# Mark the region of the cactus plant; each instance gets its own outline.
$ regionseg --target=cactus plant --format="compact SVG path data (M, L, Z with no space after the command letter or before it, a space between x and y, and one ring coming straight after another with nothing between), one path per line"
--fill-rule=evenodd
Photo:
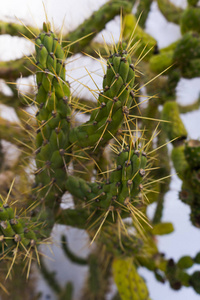
M110 286L109 277L114 277L118 290L113 299L151 299L145 282L138 273L138 263L153 272L157 280L163 283L168 280L172 288L177 290L184 286L191 286L199 294L198 271L190 275L186 271L195 263L199 264L199 254L192 258L186 254L176 262L172 259L166 259L160 251L155 236L173 232L173 224L161 221L164 204L164 196L169 187L170 177L170 167L167 146L167 138L173 142L172 159L175 168L183 183L179 198L191 207L191 220L196 227L200 227L199 178L199 141L187 141L187 133L179 114L180 105L175 102L175 89L181 75L190 78L198 75L199 55L198 51L199 39L198 33L187 32L189 28L195 29L184 22L185 15L191 10L198 15L196 1L188 1L189 6L184 12L167 1L157 1L162 12L171 22L180 23L185 34L180 40L163 49L159 49L154 38L145 32L144 25L152 1L139 1L137 8L136 17L131 11L135 1L111 0L104 5L76 29L59 40L51 30L49 22L45 24L42 33L34 28L0 22L1 34L5 32L11 35L19 35L20 32L30 38L34 37L35 51L35 60L31 56L27 58L23 68L23 59L2 63L0 73L2 78L9 81L8 86L12 87L21 73L26 77L30 71L35 72L36 92L35 96L25 95L21 102L15 90L11 88L13 95L8 97L2 93L0 101L14 107L24 127L19 127L14 123L1 120L0 137L14 143L23 153L18 160L20 167L25 158L29 163L34 155L35 163L34 180L30 179L24 171L25 167L21 168L14 166L5 170L2 163L0 167L2 176L10 174L2 193L0 208L0 255L2 270L6 269L6 277L13 277L14 263L20 268L24 268L23 257L27 258L28 274L31 270L31 260L40 262L42 275L52 287L58 299L73 299L73 287L71 282L66 282L64 289L56 279L55 273L51 272L40 257L39 245L49 241L54 224L66 225L86 230L94 247L87 258L74 254L64 235L61 240L63 251L69 260L77 265L89 267L88 275L82 293L82 299L105 299ZM70 56L81 51L98 54L92 50L91 44L103 50L100 57L104 65L104 77L96 95L97 104L81 99L74 99L67 81L65 67L66 55ZM120 10L123 5L123 14L127 14L124 19L124 39L115 45L102 45L91 40ZM60 204L66 192L72 196L74 208L64 208ZM80 110L87 113L88 119L85 123L77 125L74 116ZM146 209L149 202L155 202L156 208L152 221L148 219ZM27 105L36 107L36 115L31 120L20 108L26 109ZM147 87L149 101L143 99L139 92L142 86ZM16 175L16 182L6 196L6 188ZM158 134L158 122L162 119L162 132ZM146 8L139 21L135 18L140 15L142 7ZM143 102L147 102L147 108L140 105L139 96ZM186 112L199 106L183 107ZM157 91L161 98L151 98ZM132 218L131 225L127 222L127 216ZM11 139L11 133L17 137L15 141ZM166 184L162 184L162 178L166 178ZM166 74L158 78L158 73ZM162 114L159 105L163 105ZM152 156L156 151L157 157ZM27 192L23 193L26 185Z

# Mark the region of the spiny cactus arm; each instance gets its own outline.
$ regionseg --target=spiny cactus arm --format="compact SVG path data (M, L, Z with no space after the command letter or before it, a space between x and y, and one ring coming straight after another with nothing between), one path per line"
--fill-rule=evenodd
M174 51L174 62L181 72L182 76L187 78L191 78L199 76L200 72L200 38L198 34L197 33L187 32L178 42Z
M199 24L200 12L199 7L194 7L190 6L186 8L183 13L180 21L180 25L181 33L184 34L187 32L191 31L192 32L200 33Z
M139 193L142 188L141 184L142 180L145 175L145 168L147 163L147 159L146 154L142 151L129 149L125 149L125 151L121 152L118 156L116 162L116 166L114 170L110 172L107 180L100 183L87 183L84 179L73 176L68 176L66 183L66 189L73 195L80 198L80 200L90 204L90 207L94 209L107 210L112 210L113 214L117 216L119 211L121 211L121 206L123 205L127 206L127 212L129 211L129 207L133 198L133 202L134 200Z
M102 6L101 6L99 10L94 12L91 17L86 20L76 29L72 32L66 35L63 39L63 41L68 40L70 44L73 43L70 47L71 51L74 53L82 51L84 47L88 45L97 33L104 29L105 25L116 16L120 14L121 8L123 13L130 13L132 9L133 5L130 1L125 0L111 0L107 2Z
M195 110L198 110L200 107L200 96L194 103L186 105L183 105L179 104L179 109L180 113L186 113L191 112Z
M89 272L87 280L81 296L80 298L81 300L88 299L105 299L106 295L109 291L109 279L111 276L111 270L112 256L109 255L102 244L98 244L98 246L89 256L88 262L89 266Z
M134 43L138 42L137 48L136 46L134 50L134 55L139 56L141 55L141 51L143 54L143 59L148 61L151 56L153 55L156 50L157 46L155 45L157 44L155 39L144 31L138 24L137 26L137 21L136 17L132 14L126 14L124 18L124 39L128 42L130 38L134 31L133 39ZM133 47L133 42L132 45Z
M43 277L50 287L56 294L60 294L62 290L62 288L59 283L56 279L56 273L54 271L52 272L47 269L49 268L47 268L43 258L41 256L40 258L40 271Z
M64 209L59 211L55 216L55 221L57 224L70 226L81 229L86 229L87 225L87 219L89 218L90 214L85 208L78 208L74 209Z
M19 99L15 96L8 96L3 93L0 92L0 103L3 104L7 105L8 106L14 107L14 108L18 106L20 103Z
M185 145L184 154L185 152L185 157L187 161L191 168L198 169L200 168L200 141L198 140L190 139L192 140L186 141Z
M26 57L23 57L19 59L2 62L0 62L0 77L8 81L12 81L18 78L22 75L24 77L30 76L30 71L35 71L35 66L32 64L30 62Z
M117 224L110 224L110 227L109 225L103 228L102 232L97 241L99 243L103 245L105 245L107 253L115 257L123 258L132 257L137 254L144 250L143 249L143 241L139 234L137 235L134 231L134 234L128 233L122 230L119 236L119 225ZM128 230L132 228L132 225L130 225L126 224Z
M143 29L145 27L145 23L149 13L151 4L152 4L152 0L140 0L138 6L137 5L137 10L135 15L137 19L140 17L139 24Z
M183 11L183 9L175 5L169 0L157 0L158 6L161 12L165 17L168 20L166 21L172 22L179 25L180 19L182 15Z
M69 248L66 236L62 234L61 241L62 248L65 254L70 261L76 264L84 266L88 264L88 259L85 259L74 254Z
M135 74L134 67L131 61L130 55L120 45L115 54L111 55L107 62L107 71L103 81L103 92L99 94L98 104L99 104L98 108L92 112L90 120L84 124L74 128L70 131L69 138L71 142L82 148L90 146L96 148L101 146L105 146L106 143L116 135L118 129L122 123L125 115L128 115L130 107L133 101L134 95L133 89Z
M188 5L195 6L198 4L198 0L187 0L188 4Z
M113 296L112 300L121 300L120 294L118 292Z
M149 61L150 67L151 70L157 74L159 74L164 71L166 70L166 72L164 72L164 74L169 73L173 67L173 55L174 55L173 51L164 52L164 51L160 53L152 56Z
M189 168L189 165L185 157L185 152L184 154L185 146L183 143L182 145L174 147L172 150L171 156L173 163L175 169L179 178L183 180L184 179L186 170Z
M19 216L17 216L16 211L12 206L10 206L6 203L1 201L0 206L0 258L6 260L6 259L10 260L10 255L11 257L14 250L16 253L16 255L13 259L13 264L16 258L23 257L29 259L30 256L37 254L37 249L38 245L42 243L42 240L45 240L44 232L47 232L46 224L42 220L43 214L41 210L40 214L41 215L35 218L31 218L26 215L26 210L23 210L23 214L21 211Z
M122 300L130 299L137 300L150 300L148 290L144 281L137 272L137 270L133 263L132 259L128 259L124 260L120 259L115 259L113 262L113 270L114 280L117 286L118 290L119 293Z
M38 186L38 195L42 201L43 200L51 207L58 208L58 201L56 204L55 199L59 200L65 191L64 188L64 183L67 177L67 164L69 163L70 159L71 146L68 137L70 126L70 117L71 113L70 104L70 92L69 85L65 80L65 70L64 63L66 58L64 51L55 36L51 31L45 32L44 30L36 39L36 53L37 67L36 78L38 86L38 92L36 96L35 103L38 108L36 115L37 122L36 149L35 153L37 169L35 173L36 177L36 183Z
M31 26L23 26L25 25L10 22L10 23L4 21L0 21L0 34L8 34L12 36L17 36L22 37L22 35L26 36L26 37L31 39L36 35L38 34L38 29L35 28Z
M20 127L19 123L11 122L5 119L1 118L0 119L0 139L3 139L14 144L20 148L22 149L26 149L24 150L30 152L32 151L27 147L32 145L32 143L29 137L27 137L27 134L25 130L22 130L24 129Z
M67 282L67 283L59 296L58 300L72 300L73 298L73 290L74 292L73 284L71 282Z
M158 196L156 209L152 221L153 224L156 224L160 222L162 217L164 205L164 198L166 193L168 192L171 179L170 176L171 169L169 161L170 161L170 158L167 145L167 140L166 135L164 131L161 131L157 139L157 147L159 148L156 152L160 159L158 163L158 160L154 165L158 167L159 168L156 172L155 177L157 179L161 178L165 178L165 183L159 183L159 192Z
M164 129L166 133L169 140L172 140L172 143L175 145L180 142L185 140L187 136L187 132L183 123L180 117L177 103L173 101L168 101L164 104L161 118L164 120L169 121L167 122L162 123L163 131Z

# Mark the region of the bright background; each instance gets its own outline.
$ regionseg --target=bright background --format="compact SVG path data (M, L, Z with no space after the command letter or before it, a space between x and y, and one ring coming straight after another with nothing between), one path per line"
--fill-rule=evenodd
M43 2L40 0L0 0L0 20L4 20L16 22L18 18L26 24L42 27L42 24L45 19L44 6L49 19L54 25L55 29L60 29L64 21L64 32L73 30L78 25L94 11L107 1L105 0L44 0ZM158 237L158 244L161 252L165 252L167 258L179 259L183 255L188 255L195 256L200 249L200 231L191 225L189 218L189 207L183 204L178 198L178 192L181 186L181 182L175 174L173 169L173 174L170 191L166 194L163 221L173 222L175 231L168 236ZM60 247L53 245L53 249L55 257L47 250L47 254L52 257L54 261L47 260L48 268L56 270L58 279L62 285L68 280L74 281L75 290L75 299L77 300L78 294L87 273L87 267L78 267L68 262L62 254ZM151 9L146 25L146 29L157 41L160 48L164 47L176 40L181 36L180 31L178 26L167 22L158 10L156 3L153 3ZM145 277L150 293L151 300L185 300L189 299L196 300L200 297L190 288L183 288L179 291L174 291L169 288L168 283L164 285L156 281L153 274L145 269L141 269L140 273ZM79 55L74 57L67 65L67 70L70 70L71 77L67 79L72 83L74 94L81 92L83 96L87 91L81 87L77 88L77 84L73 82L73 78L81 78L86 72L84 66L87 66L88 70L93 72L93 76L96 82L100 85L102 73L101 66L96 62L92 61L88 58L83 58ZM21 38L6 36L1 35L0 38L0 60L8 60L22 57L25 53L27 55L33 51L33 45L28 41ZM88 244L86 232L61 226L56 226L53 235L55 240L59 241L59 237L61 233L66 233L71 247L78 254L83 256L88 253ZM181 79L177 87L177 98L179 103L184 104L188 104L193 102L198 98L200 91L200 78L196 78L191 80ZM181 116L186 127L190 138L200 138L199 129L200 121L200 111L195 111ZM119 35L119 17L116 17L114 21L110 22L103 32L104 37L109 41L111 32L116 41ZM37 289L44 292L43 300L48 299L55 299L54 295L42 279L38 276L38 285ZM17 120L16 116L12 110L0 105L0 114L7 119ZM186 7L186 0L173 0L174 4ZM92 83L87 76L81 79L82 82L92 87ZM155 208L153 203L149 209L149 215L152 215ZM101 39L102 33L96 38ZM195 268L192 268L188 271L193 272ZM111 299L111 293L107 300Z

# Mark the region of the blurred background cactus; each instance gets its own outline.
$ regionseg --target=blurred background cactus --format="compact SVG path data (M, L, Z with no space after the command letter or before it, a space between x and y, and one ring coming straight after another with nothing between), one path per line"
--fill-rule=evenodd
M15 20L0 20L0 32L2 36L16 37L28 43L29 50L25 56L0 62L0 74L1 82L0 99L3 112L12 111L16 120L0 115L0 187L0 268L1 272L0 297L4 299L86 299L91 300L118 299L159 300L162 294L154 292L148 273L142 272L144 268L154 275L154 281L163 284L168 281L171 289L176 291L186 286L194 299L200 294L199 247L196 252L187 253L187 248L182 250L178 258L172 256L160 246L159 235L166 239L174 230L174 226L164 216L167 205L166 196L172 190L171 177L173 167L181 182L181 188L177 193L180 200L189 207L190 224L198 231L200 226L200 141L188 133L183 114L199 111L199 97L187 105L177 100L177 87L181 80L200 77L199 34L199 1L190 1L179 7L174 1L130 0L111 0L100 2L86 18L73 29L67 30L65 22L59 27L48 21L48 9L46 22L37 25ZM170 22L174 23L180 32L179 38L162 48L154 35L148 31L148 22L155 7ZM110 41L104 35L100 39L101 32L113 22L113 27L121 27L117 37L111 32ZM48 248L53 248L56 270L52 271L49 262L52 256ZM71 263L62 273L62 280L57 274L66 261ZM69 243L72 234L78 244L79 252ZM89 59L95 67L92 71L88 66ZM80 64L84 64L85 74L80 69ZM72 263L77 271L73 276Z

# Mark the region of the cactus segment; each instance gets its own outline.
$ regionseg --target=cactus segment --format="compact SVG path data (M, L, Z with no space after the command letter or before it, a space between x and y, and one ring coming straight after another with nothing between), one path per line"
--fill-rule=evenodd
M200 72L200 38L198 34L187 32L178 43L174 52L174 61L178 67L179 67L183 77L190 78L196 77L199 76Z
M184 152L185 148L185 146L183 145L175 147L174 147L172 151L171 156L173 163L175 169L179 178L183 179L185 176L185 172L188 168L189 166L186 160Z
M21 256L26 256L32 247L34 249L37 244L40 243L41 237L41 233L43 229L42 223L36 222L28 217L23 217L25 216L18 217L14 209L10 206L0 201L0 260L3 256L4 259L13 256L13 250L17 251L18 256L23 255Z
M195 271L190 277L190 283L192 287L193 287L196 292L196 293L200 294L200 271Z
M143 279L137 272L137 270L131 260L114 259L113 264L113 273L115 282L118 288L119 293L122 300L132 299L133 300L150 300L148 290L145 283Z
M182 15L183 10L179 7L175 6L170 0L157 0L158 6L161 12L169 22L172 22L179 25L180 19Z
M70 50L73 52L78 52L83 49L83 47L87 46L94 37L94 33L97 33L104 29L106 23L113 19L115 16L120 14L120 11L122 7L123 9L123 13L130 13L132 9L133 4L130 3L130 1L124 0L111 0L113 1L109 1L102 6L99 10L93 13L91 17L86 20L74 31L68 34L65 39L70 40L68 41L73 42L77 41L78 42L72 44Z
M188 4L188 5L195 6L198 4L198 0L187 0Z
M174 230L173 224L172 223L168 223L167 222L163 223L159 223L154 225L152 230L152 234L157 235L163 235L172 233Z
M153 54L156 48L156 40L142 29L138 24L137 26L137 21L136 17L132 14L127 14L124 18L124 39L128 41L134 30L134 43L138 42L139 40L139 43L135 49L134 50L134 54L136 54L136 56L140 56L141 52L143 53L144 59L145 60L149 60L149 59Z
M118 129L122 123L125 115L127 115L133 101L133 87L135 75L134 67L131 61L130 55L123 49L119 49L118 52L110 57L107 62L107 72L104 77L103 84L104 90L101 94L100 92L98 102L100 107L92 112L90 120L84 124L70 130L69 138L71 143L76 143L77 146L82 147L95 147L104 145L116 135Z
M143 151L126 149L119 154L116 161L116 168L110 173L106 181L99 183L88 183L81 178L77 178L73 176L69 176L66 182L66 189L73 195L79 198L89 204L92 210L96 209L106 211L104 210L111 211L117 217L119 212L122 210L122 206L129 214L131 211L130 207L131 203L136 204L135 198L140 192L142 187L141 183L145 174L145 169L147 162L146 154Z
M102 232L100 237L99 239L101 243L106 246L106 251L115 257L119 258L132 257L138 253L142 253L144 244L143 240L139 237L130 233L128 234L122 231L121 230L120 237L120 244L119 241L119 234L117 226L116 227L113 223L112 226L106 226Z
M184 140L187 136L187 132L183 123L180 117L177 103L173 101L169 101L164 104L164 105L162 113L162 119L167 121L169 122L163 122L162 126L165 131L167 135L169 140L177 139L173 142L175 143L178 141Z
M60 44L54 34L50 31L48 32L42 32L36 39L36 43L42 43L36 49L36 58L39 70L36 74L36 78L38 86L38 92L36 96L36 101L38 108L36 115L38 126L36 140L36 163L37 169L35 173L38 186L39 194L40 199L45 201L50 206L54 206L56 201L60 198L64 192L64 181L67 177L66 171L66 167L70 159L70 157L66 154L70 152L70 143L68 137L70 126L69 117L71 113L70 104L70 95L69 84L65 80L65 68L64 64L65 60L65 54Z
M191 167L192 168L200 168L200 141L196 140L189 140L185 145L185 149L184 154L185 152L185 157L188 163Z
M172 66L173 62L173 51L164 52L164 51L159 54L152 56L149 61L150 67L150 69L154 72L158 74L162 72L171 66ZM165 73L166 74L167 70ZM171 68L170 69L171 71Z
M135 15L137 19L140 17L139 21L139 25L143 28L145 27L145 23L149 13L152 2L152 0L141 0L138 5L137 7L137 11Z
M180 22L181 33L184 34L187 32L191 31L193 32L200 33L199 25L200 13L200 8L198 7L193 7L189 6L189 7L185 9L182 15Z
M192 258L189 256L185 256L181 257L177 263L177 266L182 269L187 269L193 266L194 262Z

